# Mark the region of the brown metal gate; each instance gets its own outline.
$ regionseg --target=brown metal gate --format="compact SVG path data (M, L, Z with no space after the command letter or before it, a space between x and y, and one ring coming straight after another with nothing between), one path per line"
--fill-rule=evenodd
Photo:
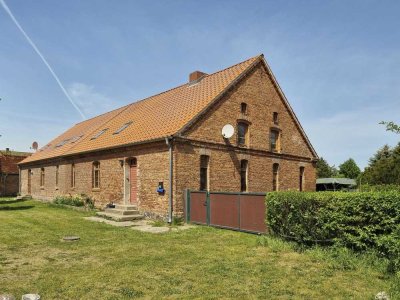
M261 233L266 233L265 216L266 211L265 204L265 193L242 193L220 192L203 192L187 190L185 205L186 221L194 223L250 232Z

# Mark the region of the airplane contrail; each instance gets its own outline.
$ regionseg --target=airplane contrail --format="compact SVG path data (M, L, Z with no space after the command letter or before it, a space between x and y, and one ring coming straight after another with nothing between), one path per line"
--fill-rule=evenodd
M0 3L3 8L10 17L14 23L24 36L28 42L39 56L50 72L58 84L62 91L73 106L83 119L86 119L86 117L82 111L69 95L58 77L52 68L39 50L31 39L23 29L19 23L16 19L7 5L4 0L0 0Z

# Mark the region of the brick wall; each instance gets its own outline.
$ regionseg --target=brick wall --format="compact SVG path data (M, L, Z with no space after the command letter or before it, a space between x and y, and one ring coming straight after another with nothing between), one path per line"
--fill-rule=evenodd
M18 194L19 190L19 174L18 163L29 155L18 155L12 154L15 152L9 151L11 152L5 151L1 151L0 156L0 196L14 196Z
M138 179L138 206L142 212L149 212L162 215L166 215L168 204L168 190L169 186L168 181L168 149L164 143L150 145L132 148L128 148L112 151L105 153L96 153L73 158L63 159L29 167L24 165L21 172L21 182L22 194L28 194L28 170L32 171L31 180L31 195L35 198L46 200L51 200L58 195L77 194L83 193L95 199L97 206L103 206L111 201L115 203L124 203L124 179L128 185L129 181L124 177L124 168L120 163L130 157L137 157ZM96 161L100 161L100 189L92 189L92 164ZM71 188L71 168L73 162L75 166L75 188ZM163 182L166 192L164 195L159 195L156 191L159 182ZM41 168L45 168L45 183L44 187L40 187L40 174ZM56 188L56 166L59 165L59 183Z
M18 194L19 190L19 175L17 174L7 174L9 175L4 174L0 174L0 196L15 196Z

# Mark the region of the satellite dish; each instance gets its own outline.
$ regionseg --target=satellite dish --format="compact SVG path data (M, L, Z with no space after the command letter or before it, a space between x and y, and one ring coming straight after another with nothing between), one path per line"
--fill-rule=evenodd
M226 124L222 129L222 133L223 137L227 139L231 138L234 134L235 131L233 126L230 124Z
M32 144L32 150L33 148L36 152L38 148L38 144L35 140Z

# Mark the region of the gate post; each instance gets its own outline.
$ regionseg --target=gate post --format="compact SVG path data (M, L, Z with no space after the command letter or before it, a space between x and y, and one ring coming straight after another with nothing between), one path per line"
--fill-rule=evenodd
M206 205L207 212L206 210L207 220L207 224L209 227L210 223L210 193L208 190L206 193L206 201L207 207Z
M189 223L190 221L190 189L185 189L184 196L185 194L185 219L186 223Z

